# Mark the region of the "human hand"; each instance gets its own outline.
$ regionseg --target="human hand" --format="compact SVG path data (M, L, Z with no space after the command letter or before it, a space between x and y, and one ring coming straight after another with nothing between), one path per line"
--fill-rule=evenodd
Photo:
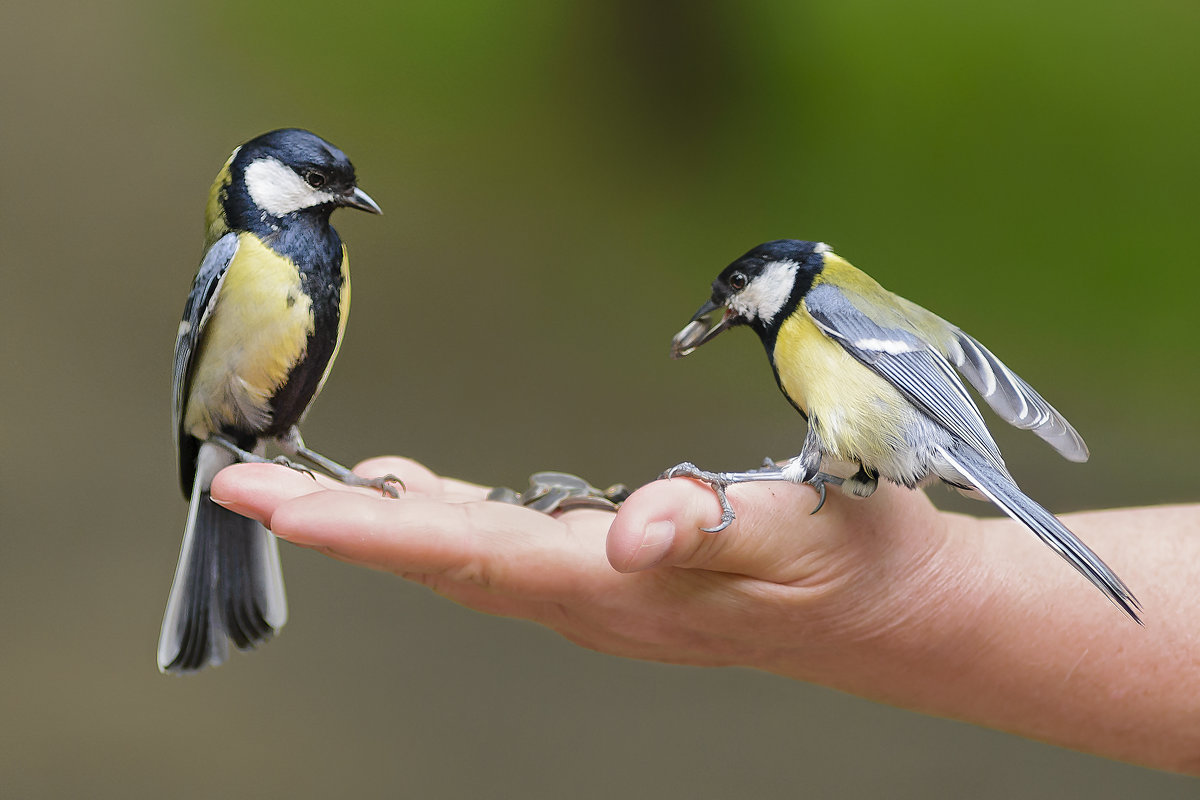
M817 680L841 668L826 658L851 642L894 627L905 615L930 612L930 597L914 603L906 595L926 588L949 528L923 494L884 485L868 503L832 493L820 514L809 516L818 499L811 487L782 483L740 485L729 491L738 516L730 527L715 535L699 530L720 518L719 506L711 489L687 479L654 482L636 491L616 513L581 508L552 517L518 506L484 500L487 488L437 476L415 461L381 457L358 465L360 475L396 474L408 489L398 501L312 478L274 465L246 464L228 468L213 482L213 497L227 507L265 523L278 537L349 562L385 570L421 583L462 604L487 613L531 619L584 646L612 654L684 664L753 666ZM919 582L898 580L902 575L923 575Z
M394 572L482 612L536 620L582 646L617 655L683 664L752 666L919 711L961 719L1099 754L1197 774L1197 702L1190 565L1200 558L1200 508L1183 506L1077 514L1063 521L1114 559L1140 588L1153 629L1134 626L1016 523L937 512L923 494L883 483L866 501L831 492L821 513L809 516L817 495L808 485L757 483L732 486L729 495L738 517L720 534L702 532L721 516L712 490L688 479L657 481L635 491L616 513L582 508L553 517L515 505L485 501L486 488L438 476L413 461L384 457L359 464L361 475L397 474L409 491L395 500L274 465L233 465L212 482L213 500L265 523L277 536L341 560Z

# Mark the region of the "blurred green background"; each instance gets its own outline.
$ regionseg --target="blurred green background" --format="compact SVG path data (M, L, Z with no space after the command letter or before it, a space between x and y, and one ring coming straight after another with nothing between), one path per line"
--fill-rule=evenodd
M1200 54L1196 3L875 1L749 2L217 2L187 6L125 0L106 3L7 2L0 12L0 240L3 244L0 338L5 363L0 468L0 791L7 797L271 796L454 797L1060 797L1195 797L1195 782L866 702L749 670L687 669L625 661L584 651L533 625L474 614L404 582L284 546L292 621L269 647L190 680L159 676L153 651L185 517L171 447L169 379L173 335L201 250L203 204L212 178L234 145L274 126L307 126L347 150L385 217L340 213L335 221L354 254L355 307L340 362L305 429L310 444L346 462L382 452L410 455L449 475L519 487L538 468L569 468L600 484L645 481L682 458L730 468L796 452L804 429L777 391L755 337L731 334L681 364L666 361L667 342L702 302L719 268L762 239L821 238L890 287L960 324L994 349L1071 417L1093 448L1089 465L1067 467L1033 436L996 429L1014 473L1054 510L1200 500L1193 453L1200 434L1195 326Z

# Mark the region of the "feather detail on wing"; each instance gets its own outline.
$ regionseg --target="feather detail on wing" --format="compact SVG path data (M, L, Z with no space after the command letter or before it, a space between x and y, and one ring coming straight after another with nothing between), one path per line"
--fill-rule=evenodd
M815 285L805 296L804 306L819 328L861 363L885 379L931 419L948 430L1004 475L1008 474L999 450L986 426L978 409L949 360L913 331L897 327L884 327L867 316L840 288L828 283Z
M1057 450L1063 457L1076 462L1087 461L1089 453L1085 442L1069 422L1037 392L974 338L953 327L953 338L948 348L948 356L961 373L980 393L983 398L1000 417L1017 428L1031 430Z
M199 340L216 304L221 283L238 248L238 236L234 233L228 233L222 237L207 251L198 271L186 303L175 346L173 378L173 420L177 446L182 438L181 424L183 420L184 406L189 391Z

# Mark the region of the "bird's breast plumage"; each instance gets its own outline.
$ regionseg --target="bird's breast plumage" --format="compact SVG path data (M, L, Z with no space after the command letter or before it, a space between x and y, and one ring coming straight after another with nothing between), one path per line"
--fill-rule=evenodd
M213 431L234 430L253 434L271 425L271 398L286 381L293 368L304 355L315 323L311 299L301 291L300 275L293 264L249 233L239 235L238 251L223 277L216 305L205 330L185 412L183 429L202 441Z
M263 435L279 435L298 422L323 383L342 337L349 300L347 265L341 241L336 242L335 257L314 257L292 259L252 233L241 233L236 254L222 280L216 305L204 332L186 406L183 429L201 441L211 432Z
M910 404L885 380L865 367L819 329L802 305L779 326L772 354L772 361L780 388L792 403L807 416L831 456L846 461L854 461L887 473L908 448L904 434L914 421Z

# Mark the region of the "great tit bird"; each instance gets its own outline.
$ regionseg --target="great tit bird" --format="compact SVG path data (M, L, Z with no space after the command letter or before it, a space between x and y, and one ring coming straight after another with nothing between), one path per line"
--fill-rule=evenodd
M341 342L349 309L350 287L346 249L328 220L335 208L346 207L378 214L381 208L357 186L354 167L343 152L306 130L282 129L260 135L235 149L213 183L207 204L205 253L184 308L174 353L173 418L183 494L190 502L182 547L160 634L156 661L163 672L188 672L224 662L230 640L241 650L268 640L286 621L287 609L279 557L274 539L263 526L216 505L210 498L211 480L222 468L237 461L264 461L265 444L273 440L287 455L298 456L348 484L376 487L395 497L394 478L364 479L306 447L297 427L325 381Z
M671 357L680 359L728 328L744 325L754 330L763 342L777 382L785 397L807 419L807 434L798 457L745 472L713 473L685 463L666 471L664 477L692 477L714 488L723 510L718 532L735 518L724 488L739 482L781 480L813 484L823 500L827 482L864 498L873 492L880 476L910 489L935 477L967 493L978 492L1032 531L1136 621L1141 605L1117 575L1067 528L1019 489L956 370L972 384L997 414L1015 427L1032 430L1071 462L1088 459L1086 443L1061 414L974 338L927 310L888 291L822 243L780 239L760 245L728 265L712 284L712 296L672 340Z

